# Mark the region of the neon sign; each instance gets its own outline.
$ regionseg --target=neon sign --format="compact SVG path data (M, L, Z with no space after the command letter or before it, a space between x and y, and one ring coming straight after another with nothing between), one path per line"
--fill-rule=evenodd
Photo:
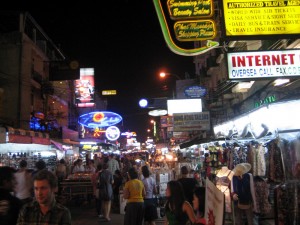
M117 127L113 126L112 126L108 128L107 127L106 133L105 133L108 140L114 141L118 139L120 136L120 131Z
M118 124L118 123L122 121L122 117L118 114L113 112L105 111L100 111L98 112L92 112L85 114L81 115L78 120L78 123L83 126L87 128L90 128L95 129L101 127L107 127Z

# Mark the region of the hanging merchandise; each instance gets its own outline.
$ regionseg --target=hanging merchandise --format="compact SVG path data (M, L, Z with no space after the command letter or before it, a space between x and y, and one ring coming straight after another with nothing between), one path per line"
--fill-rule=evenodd
M275 190L275 220L276 224L300 224L300 211L299 213L300 205L300 165L300 130L288 130L284 131L279 131L280 142L278 142L281 153L282 160L283 166L284 182L277 186Z

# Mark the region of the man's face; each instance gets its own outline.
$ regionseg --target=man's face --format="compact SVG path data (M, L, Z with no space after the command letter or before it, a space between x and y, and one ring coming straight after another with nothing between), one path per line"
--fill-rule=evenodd
M34 183L34 190L36 199L39 204L47 204L51 203L55 196L55 190L53 189L51 189L49 182L46 180L35 180Z

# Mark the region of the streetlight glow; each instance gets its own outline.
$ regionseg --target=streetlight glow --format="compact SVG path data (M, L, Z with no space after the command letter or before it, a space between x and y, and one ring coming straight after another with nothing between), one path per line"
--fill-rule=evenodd
M181 78L176 74L170 73L160 72L159 76L162 78L165 78L167 76L173 76L177 78L175 79L181 80Z

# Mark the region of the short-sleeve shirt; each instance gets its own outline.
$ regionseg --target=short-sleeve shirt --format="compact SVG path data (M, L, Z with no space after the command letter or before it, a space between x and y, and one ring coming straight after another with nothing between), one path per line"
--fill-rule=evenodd
M127 200L128 203L133 202L143 202L143 194L142 196L144 185L142 181L137 179L133 179L125 183L125 189L128 189L129 193L129 198Z
M145 187L146 194L144 198L146 199L150 199L153 198L153 191L156 185L156 180L155 182L154 178L150 177L146 178L145 177L142 181Z

